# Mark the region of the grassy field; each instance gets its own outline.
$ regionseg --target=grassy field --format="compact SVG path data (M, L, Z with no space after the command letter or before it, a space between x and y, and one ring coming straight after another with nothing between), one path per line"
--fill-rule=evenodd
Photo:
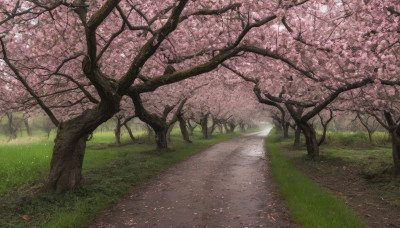
M346 204L331 193L319 186L296 169L292 163L282 152L280 148L276 145L278 137L273 131L267 138L266 148L270 159L271 169L275 180L278 185L281 197L284 198L287 205L295 221L303 227L365 227L355 213L347 209Z
M52 147L52 140L42 137L30 139L15 140L7 144L0 144L0 151L1 162L0 171L0 206L0 227L83 227L92 221L98 213L130 191L131 187L139 184L153 175L197 152L218 142L240 135L240 133L217 135L207 140L200 139L200 133L196 131L192 144L188 144L183 141L178 130L172 132L172 142L168 150L155 150L155 144L140 140L141 144L128 144L129 140L126 135L123 139L124 146L117 147L113 145L114 139L112 132L94 134L94 138L88 144L83 167L85 182L82 188L60 195L49 193L36 193L48 171Z
M369 141L368 136L366 132L327 132L326 142L320 147L320 154L322 159L329 160L334 160L339 159L350 164L360 167L363 175L367 178L378 176L385 176L385 174L390 173L393 166L391 143L390 139L387 133L380 132L376 132L373 137L373 146ZM306 148L304 147L297 150L292 150L293 138L280 140L280 144L291 151L292 154L302 160L306 155ZM303 145L305 144L304 138L300 138Z

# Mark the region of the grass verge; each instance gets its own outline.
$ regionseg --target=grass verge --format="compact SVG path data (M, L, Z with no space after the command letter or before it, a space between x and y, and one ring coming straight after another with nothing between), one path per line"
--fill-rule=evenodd
M110 204L116 201L129 192L133 186L140 184L151 176L164 170L171 165L183 160L189 156L198 152L214 144L240 135L239 133L216 135L212 138L207 140L201 140L199 133L193 137L193 144L184 143L177 131L172 137L172 142L168 150L156 150L154 144L145 143L141 144L127 144L120 147L104 144L94 143L88 146L84 163L84 171L85 182L81 188L61 195L50 193L35 193L41 182L31 182L21 186L17 184L13 185L13 191L7 191L0 201L0 227L55 227L59 228L74 227L85 227L102 211ZM107 141L106 137L100 141ZM112 142L112 133L109 138Z
M270 166L275 180L279 188L280 194L285 201L295 221L303 227L316 227L320 228L325 227L365 227L356 214L348 209L344 202L334 196L328 191L323 189L296 169L286 156L282 153L280 148L276 145L277 137L272 129L266 140L267 153L270 159Z

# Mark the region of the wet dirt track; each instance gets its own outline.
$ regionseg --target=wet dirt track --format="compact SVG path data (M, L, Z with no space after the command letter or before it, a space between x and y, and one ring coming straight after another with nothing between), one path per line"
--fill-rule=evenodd
M215 145L168 169L164 172L152 178L141 186L134 188L132 192L118 203L106 211L89 227L180 227L291 227L295 226L290 220L280 199L278 199L275 186L272 182L264 149L264 139L269 131L263 131L238 137Z

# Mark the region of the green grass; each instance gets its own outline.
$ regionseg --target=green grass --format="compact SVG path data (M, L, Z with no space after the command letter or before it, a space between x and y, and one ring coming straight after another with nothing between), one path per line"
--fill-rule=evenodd
M380 177L386 179L392 179L391 175L393 166L391 143L387 143L390 139L386 133L380 132L376 132L373 137L375 144L371 145L366 132L327 132L327 141L320 146L320 155L322 160L335 162L339 159L344 162L359 167L360 173L368 179L375 177ZM295 156L297 160L304 159L304 157L307 153L304 145L305 143L304 137L302 135L301 140L302 147L297 150L292 150L293 138L284 139L279 142L283 147L289 150Z
M376 146L384 146L389 147L391 146L389 134L385 132L375 132L372 137L373 145L370 143L367 132L363 131L351 132L336 132L328 131L326 136L325 143L326 145L341 146L347 146L359 148L366 148ZM317 132L319 136L323 132Z
M64 194L40 193L36 191L41 185L39 178L46 175L49 167L49 158L51 154L52 145L49 140L44 142L40 140L34 143L16 143L1 145L3 149L1 156L6 158L8 162L12 161L11 168L22 162L25 164L8 173L9 183L3 186L3 196L0 200L0 227L83 227L87 225L102 211L111 203L115 202L130 191L132 187L139 184L173 164L183 160L189 156L211 145L239 135L239 133L224 135L217 135L207 140L200 139L200 135L197 131L192 144L185 143L177 130L172 133L172 142L168 150L156 150L154 143L128 144L118 147L111 144L114 140L112 133L104 133L96 134L93 140L89 142L84 161L83 170L85 182L81 188ZM34 163L30 161L36 156L43 159ZM20 173L25 173L25 177L17 178ZM129 142L127 135L123 142Z
M0 197L10 190L16 190L16 187L32 182L48 172L51 156L52 142L43 142L35 141L37 142L25 143L20 143L0 144Z
M339 199L327 190L323 189L296 169L289 159L284 155L276 144L277 136L272 132L266 139L267 154L269 154L271 170L275 180L279 188L280 194L285 201L295 221L303 227L330 227L334 228L341 227L365 227L356 214L348 209L343 201Z

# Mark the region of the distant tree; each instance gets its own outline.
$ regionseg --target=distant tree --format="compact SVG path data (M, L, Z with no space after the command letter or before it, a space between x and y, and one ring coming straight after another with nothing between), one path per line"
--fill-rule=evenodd
M51 131L57 128L51 120L46 116L42 116L43 118L42 117L41 121L38 126L39 128L40 129L46 132L47 134L47 136L49 139Z

